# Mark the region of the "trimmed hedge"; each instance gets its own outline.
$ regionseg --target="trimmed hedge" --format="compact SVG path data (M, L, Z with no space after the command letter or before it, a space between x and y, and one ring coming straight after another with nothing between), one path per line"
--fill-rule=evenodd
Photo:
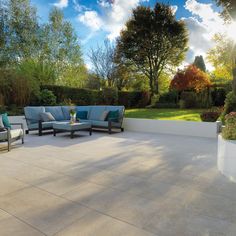
M47 89L53 92L53 93L57 98L57 104L62 104L67 101L71 101L71 103L81 105L123 105L128 108L142 107L146 107L149 103L150 99L150 96L148 92L142 92L138 91L132 92L117 91L116 89L106 88L100 91L96 90L83 89L79 88L74 88L62 86L50 85L46 85L41 87L41 89Z

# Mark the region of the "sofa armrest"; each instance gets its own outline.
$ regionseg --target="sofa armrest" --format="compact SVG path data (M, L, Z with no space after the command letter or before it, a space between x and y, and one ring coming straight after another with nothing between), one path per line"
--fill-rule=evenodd
M22 130L24 130L23 123L11 123L12 126L20 126Z

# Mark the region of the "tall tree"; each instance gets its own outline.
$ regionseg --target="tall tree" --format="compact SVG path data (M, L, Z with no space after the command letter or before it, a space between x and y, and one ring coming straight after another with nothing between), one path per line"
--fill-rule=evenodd
M215 0L219 5L223 6L224 10L223 11L223 15L226 21L228 21L234 24L236 24L236 1L234 0ZM233 69L232 71L233 75L233 88L235 95L236 93L236 43L235 41L234 47L232 51Z
M49 15L49 22L42 26L41 33L41 50L39 53L39 61L46 62L51 65L55 68L59 78L58 79L57 84L79 87L83 86L85 81L84 81L87 77L87 71L82 58L81 48L79 42L78 38L73 27L72 27L71 23L65 20L62 11L57 8L53 8Z
M96 49L92 48L90 52L89 57L92 63L95 74L101 79L108 84L109 88L114 86L114 71L116 66L114 61L115 53L115 49L114 45L107 40L105 40L103 45L98 45Z
M38 32L39 26L37 20L36 9L31 6L29 0L0 0L0 39L1 49L0 53L1 57L1 64L8 64L14 62L18 62L25 58L34 56L38 49L38 42L39 38Z
M196 56L193 64L194 65L199 69L204 72L206 72L206 66L202 55L198 56Z
M162 72L170 67L177 66L183 61L185 54L187 50L188 36L184 22L176 20L171 7L168 5L157 3L153 10L150 7L140 6L133 10L133 14L130 20L126 24L126 28L121 33L120 39L118 41L118 52L125 58L137 67L138 70L148 77L151 95L159 92L159 78Z

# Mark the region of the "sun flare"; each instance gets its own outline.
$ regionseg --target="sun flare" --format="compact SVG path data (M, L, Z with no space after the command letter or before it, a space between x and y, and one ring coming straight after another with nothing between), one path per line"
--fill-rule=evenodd
M232 22L231 24L227 26L227 31L226 29L227 36L235 42L236 42L236 22Z

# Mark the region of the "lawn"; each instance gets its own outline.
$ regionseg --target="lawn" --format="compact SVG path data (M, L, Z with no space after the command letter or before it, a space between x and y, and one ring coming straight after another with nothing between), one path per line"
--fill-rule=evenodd
M200 116L200 115L203 110L204 109L153 109L147 108L149 109L127 109L125 113L125 117L130 118L142 118L151 119L170 120L176 120L195 121L201 121Z

